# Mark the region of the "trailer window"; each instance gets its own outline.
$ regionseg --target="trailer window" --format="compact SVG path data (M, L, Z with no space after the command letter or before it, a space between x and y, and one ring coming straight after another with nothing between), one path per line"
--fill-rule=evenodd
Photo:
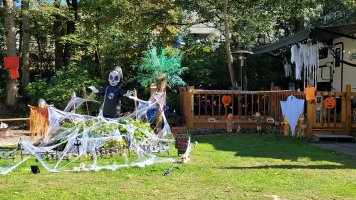
M335 67L340 67L340 62L341 52L340 48L336 48L335 53Z
M328 57L328 48L326 47L319 49L319 59L324 59Z

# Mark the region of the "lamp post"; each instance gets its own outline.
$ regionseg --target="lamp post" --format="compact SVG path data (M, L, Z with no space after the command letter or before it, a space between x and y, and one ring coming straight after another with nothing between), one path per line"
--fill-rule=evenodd
M245 66L245 62L247 57L247 55L252 54L254 53L249 51L243 50L237 50L239 51L231 52L232 55L237 54L238 56L239 61L240 59L240 82L241 90L243 90L243 67Z

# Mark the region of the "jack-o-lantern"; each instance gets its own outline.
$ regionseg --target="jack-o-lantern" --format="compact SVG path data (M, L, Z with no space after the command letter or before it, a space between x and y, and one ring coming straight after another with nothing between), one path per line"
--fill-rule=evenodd
M335 99L333 98L325 98L324 101L324 107L328 109L331 109L335 107L336 103Z
M232 101L232 97L229 95L224 95L222 98L222 102L225 106L229 105Z

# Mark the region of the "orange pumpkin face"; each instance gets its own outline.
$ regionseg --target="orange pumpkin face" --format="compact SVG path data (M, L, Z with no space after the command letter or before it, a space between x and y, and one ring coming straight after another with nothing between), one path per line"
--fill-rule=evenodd
M231 96L227 95L224 95L222 98L222 103L225 105L229 105L230 104L232 100Z
M335 107L336 103L335 99L333 98L325 98L324 101L324 107L328 109L331 109Z

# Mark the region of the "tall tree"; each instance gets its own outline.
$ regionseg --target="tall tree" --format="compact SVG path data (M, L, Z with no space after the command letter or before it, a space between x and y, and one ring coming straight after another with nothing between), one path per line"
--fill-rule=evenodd
M70 35L75 33L76 25L76 23L78 19L78 1L76 0L66 0L67 4L68 7L72 15L70 19L67 22L67 28L66 35ZM67 66L69 65L73 51L73 44L69 41L68 40L65 44L64 49L64 65Z
M225 45L228 68L230 76L231 85L231 89L237 89L237 84L234 71L233 64L233 60L231 52L230 39L230 33L228 17L228 0L224 0L223 10L224 18L224 27Z
M30 38L29 27L30 23L29 18L29 0L22 0L22 48L22 82L23 88L26 88L29 83L30 79L29 61L29 50Z
M206 21L209 26L213 25L215 28L220 30L223 34L225 39L224 42L227 64L227 71L229 72L230 78L231 88L236 88L237 85L232 56L231 53L232 49L236 50L241 49L247 49L251 48L249 43L258 32L252 30L258 28L270 26L270 19L260 15L264 12L262 8L269 8L265 0L255 0L251 1L237 0L233 1L229 0L203 1L191 1L177 0L176 2L192 13L198 20L196 21Z
M3 3L5 11L5 30L6 40L7 56L15 56L17 55L16 46L16 33L15 28L14 11L14 7L13 0L3 0ZM17 84L17 80L13 80L9 77L8 83L7 84L7 88L6 105L11 106L15 106L16 104L16 99L18 91Z
M60 14L61 2L61 0L55 0L54 2L54 6L57 10L57 11L54 15L53 30L54 34L55 46L55 69L59 69L63 67L63 61L64 57L63 48L64 46L61 41L61 37L63 36L62 17Z

